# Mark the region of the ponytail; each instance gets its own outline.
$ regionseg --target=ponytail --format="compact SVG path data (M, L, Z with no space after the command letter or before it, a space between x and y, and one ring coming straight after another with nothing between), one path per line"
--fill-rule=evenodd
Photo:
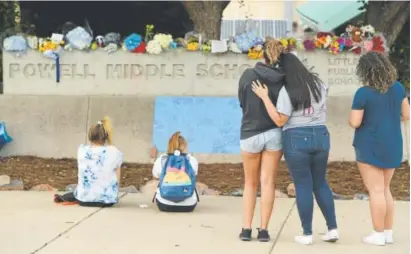
M266 64L267 64L271 66L275 66L279 59L281 55L285 53L286 49L282 42L271 37L267 37L264 44L263 56L265 60Z
M108 116L105 116L101 122L105 132L106 140L107 144L112 145L113 141L112 136L112 128L111 121Z
M113 132L110 119L106 116L102 120L97 122L97 124L96 124L91 127L90 126L89 135L89 141L93 143L97 143L102 145L107 144L112 145L113 142L112 133Z
M170 137L168 145L167 153L169 154L173 153L177 150L183 153L187 146L187 143L183 136L182 137L180 131L176 132Z

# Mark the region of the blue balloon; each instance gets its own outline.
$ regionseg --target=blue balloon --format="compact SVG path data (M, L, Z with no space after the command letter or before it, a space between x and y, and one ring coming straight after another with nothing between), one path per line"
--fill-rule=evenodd
M127 50L132 51L134 50L141 44L142 40L142 36L139 35L135 33L131 33L125 40L124 42Z
M6 144L11 142L12 140L12 139L8 134L6 130L5 122L0 122L0 148L4 146Z

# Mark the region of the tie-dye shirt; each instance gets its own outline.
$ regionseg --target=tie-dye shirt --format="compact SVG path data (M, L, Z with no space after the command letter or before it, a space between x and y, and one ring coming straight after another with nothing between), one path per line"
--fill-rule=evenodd
M76 199L83 202L99 202L108 204L118 202L118 182L115 170L121 166L123 159L123 155L115 146L100 146L80 145L77 155L78 167L78 185L75 192Z

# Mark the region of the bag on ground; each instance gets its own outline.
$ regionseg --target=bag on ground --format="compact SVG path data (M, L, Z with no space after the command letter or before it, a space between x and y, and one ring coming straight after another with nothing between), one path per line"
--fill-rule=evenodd
M188 198L192 196L195 191L196 185L196 176L193 169L186 154L169 154L160 177L159 185L160 195L162 198L173 202L181 202Z

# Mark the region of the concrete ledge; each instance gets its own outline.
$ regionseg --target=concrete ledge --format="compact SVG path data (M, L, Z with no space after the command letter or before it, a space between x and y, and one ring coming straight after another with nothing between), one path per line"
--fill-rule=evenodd
M112 119L114 132L113 136L115 144L124 154L124 161L133 162L149 163L151 159L149 154L149 150L152 146L153 115L154 113L154 97L128 96L92 96L90 99L90 111L89 118L87 122L88 127L106 115L107 115Z
M152 146L152 140L154 105L154 96L89 96L1 95L0 100L0 120L6 121L8 133L13 137L14 141L3 148L0 152L0 156L25 155L60 158L67 157L75 158L78 145L87 142L87 134L89 126L99 120L105 115L110 116L113 121L115 145L124 153L126 162L151 163L152 160L149 155L149 150ZM349 127L347 121L353 96L342 96L336 97L332 96L327 99L327 124L331 137L331 144L330 161L354 161L355 157L352 145L354 130ZM201 163L232 163L241 162L240 154L195 154ZM407 157L409 152L408 136L404 136L404 161ZM407 127L403 127L403 134L409 133L409 121Z
M238 80L245 69L256 64L257 60L251 60L244 54L209 54L198 52L190 52L180 49L158 55L142 54L133 54L128 52L118 51L112 54L108 54L103 49L87 53L78 51L68 52L62 52L60 59L60 68L61 78L60 83L56 83L56 69L55 62L45 57L39 52L30 50L18 57L14 54L7 52L3 52L3 66L4 94L69 95L134 95L155 96L159 95L192 96L237 96ZM313 52L299 51L298 56L308 68L314 67L313 71L319 74L322 80L331 86L330 95L336 96L351 94L356 90L359 83L355 75L355 69L359 56L352 53L343 53L336 56L326 51L317 51Z
M75 157L77 152L77 148L80 144L85 142L86 138L88 103L88 98L84 96L33 96L11 95L2 95L0 98L0 119L6 121L8 134L14 138L13 142L5 146L0 152L0 156L23 155L32 155L44 157Z

